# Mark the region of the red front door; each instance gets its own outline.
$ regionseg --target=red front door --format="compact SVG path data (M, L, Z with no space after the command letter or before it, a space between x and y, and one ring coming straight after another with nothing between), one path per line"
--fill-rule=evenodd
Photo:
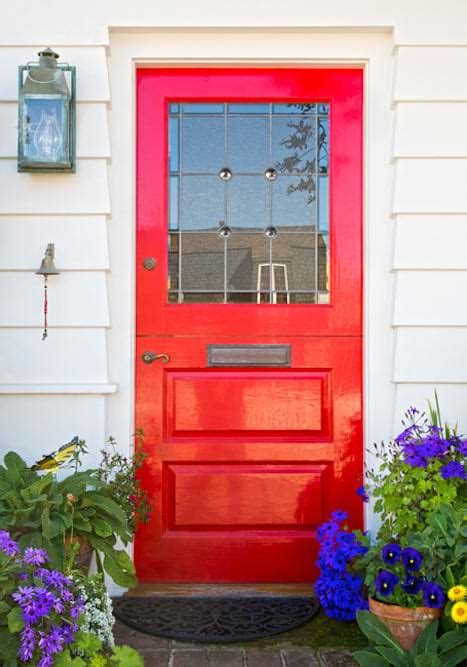
M137 293L136 426L143 429L149 458L143 476L153 504L153 518L137 535L135 558L140 581L245 582L309 582L316 575L314 530L336 507L348 510L353 525L361 525L361 505L355 494L362 472L362 337L361 320L362 267L361 228L362 170L362 71L355 69L140 69L137 78Z

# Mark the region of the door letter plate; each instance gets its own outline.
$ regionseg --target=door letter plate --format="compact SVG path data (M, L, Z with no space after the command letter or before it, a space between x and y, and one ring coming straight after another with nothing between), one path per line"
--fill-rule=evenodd
M208 345L207 350L207 367L290 367L291 363L291 352L290 345Z

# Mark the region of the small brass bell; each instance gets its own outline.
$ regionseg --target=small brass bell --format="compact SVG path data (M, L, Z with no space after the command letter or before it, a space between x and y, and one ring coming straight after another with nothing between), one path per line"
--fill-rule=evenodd
M60 273L55 266L54 261L55 251L53 243L49 243L45 252L44 258L42 260L40 268L35 272L38 275L42 275L46 276L51 275L59 275Z

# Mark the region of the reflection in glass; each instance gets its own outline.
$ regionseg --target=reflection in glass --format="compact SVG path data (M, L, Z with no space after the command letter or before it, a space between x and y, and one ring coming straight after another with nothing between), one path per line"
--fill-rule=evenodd
M215 117L213 118L184 117L183 122L182 165L183 172L200 173L206 172L217 173L224 160L224 119Z
M217 175L207 176L198 176L190 175L182 177L181 210L181 216L180 227L184 230L212 230L217 229L220 221L224 219L224 185Z
M264 230L268 223L267 193L267 184L263 175L259 176L236 176L229 184L229 206L228 210L230 225L233 228L240 228Z
M253 173L264 172L264 166L268 161L269 152L268 143L268 132L269 120L267 117L261 118L244 116L240 117L232 117L228 119L228 148L227 163L234 173Z
M285 104L172 104L169 125L169 163L171 172L169 186L169 302L304 304L329 303L329 133L328 104L304 103ZM231 177L223 180L219 175L224 171ZM267 178L271 173L277 178Z

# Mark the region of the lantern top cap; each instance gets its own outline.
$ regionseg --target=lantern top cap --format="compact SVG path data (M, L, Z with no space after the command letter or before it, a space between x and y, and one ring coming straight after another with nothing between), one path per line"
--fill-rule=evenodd
M56 62L59 58L59 54L49 47L47 47L38 52L40 66L56 67Z

